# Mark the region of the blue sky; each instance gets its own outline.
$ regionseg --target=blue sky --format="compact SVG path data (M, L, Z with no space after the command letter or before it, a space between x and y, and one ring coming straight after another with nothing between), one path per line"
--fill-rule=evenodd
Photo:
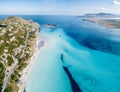
M103 12L114 13L118 13L116 14L120 13L120 0L0 0L0 14L54 14L71 15L81 15L87 13L94 13Z

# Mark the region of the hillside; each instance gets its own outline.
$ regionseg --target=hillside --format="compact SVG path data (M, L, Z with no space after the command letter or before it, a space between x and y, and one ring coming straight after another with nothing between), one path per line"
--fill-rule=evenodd
M5 90L5 92L15 92L19 89L17 85L17 81L18 83L20 76L21 78L21 71L26 67L29 62L28 63L29 58L33 55L35 47L37 33L39 29L39 25L36 23L35 23L32 21L25 20L19 17L9 17L4 20L0 20L0 92Z

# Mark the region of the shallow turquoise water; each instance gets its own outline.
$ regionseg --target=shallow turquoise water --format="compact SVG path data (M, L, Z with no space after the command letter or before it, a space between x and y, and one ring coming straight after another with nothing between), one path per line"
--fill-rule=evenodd
M42 27L40 35L45 37L47 45L42 51L39 56L33 70L32 71L29 79L27 83L27 86L26 91L29 92L72 92L71 84L69 78L63 68L64 67L62 66L67 67L73 78L79 86L82 91L85 92L119 92L120 90L120 57L113 54L106 53L89 49L80 45L73 39L69 37L65 34L63 29L57 28L53 31L49 28L46 28ZM63 62L61 59L61 53L63 56Z
M26 19L29 19L39 23L40 25L49 24L55 24L57 28L58 27L61 27L62 29L58 28L54 29L44 28L42 27L40 34L40 35L45 37L46 39L47 45L44 49L40 54L28 80L27 85L26 92L69 92L73 91L70 79L63 67L66 67L69 71L79 87L83 92L120 92L120 29L108 29L97 24L88 22L86 21L81 21L83 20L75 17L77 16L63 16L39 15L36 16L32 15L19 15ZM0 18L0 19L4 19L9 16L11 16L12 15L7 15L3 16L3 14ZM74 92L78 92L78 90L74 90Z

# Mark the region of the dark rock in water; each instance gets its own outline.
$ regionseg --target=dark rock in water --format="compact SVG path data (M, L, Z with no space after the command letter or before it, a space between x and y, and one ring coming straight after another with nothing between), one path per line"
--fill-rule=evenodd
M26 92L26 89L24 89L24 92Z
M82 92L82 90L81 90L76 82L72 77L71 73L69 71L66 67L63 67L63 68L67 74L71 83L72 91L75 92Z
M69 71L66 67L63 67L63 68L68 76L71 83L71 85L73 92L83 92L81 90L75 81L72 77L71 73ZM60 58L63 63L64 63L63 56L63 54L61 54Z
M63 63L63 55L62 53L60 58Z
M54 24L46 24L45 27L51 28L55 28L57 26Z

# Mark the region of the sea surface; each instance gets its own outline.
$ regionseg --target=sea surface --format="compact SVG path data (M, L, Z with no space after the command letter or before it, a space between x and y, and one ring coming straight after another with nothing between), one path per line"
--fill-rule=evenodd
M110 29L103 27L96 23L87 22L82 19L75 16L51 16L47 15L35 16L31 16L25 15L27 16L21 16L26 19L31 19L39 23L41 25L39 35L45 38L46 44L46 45L39 55L36 62L35 66L34 66L27 83L26 92L120 92L120 29ZM57 27L53 28L48 28L44 26L46 24L53 24ZM0 19L4 19L8 16L0 16Z

